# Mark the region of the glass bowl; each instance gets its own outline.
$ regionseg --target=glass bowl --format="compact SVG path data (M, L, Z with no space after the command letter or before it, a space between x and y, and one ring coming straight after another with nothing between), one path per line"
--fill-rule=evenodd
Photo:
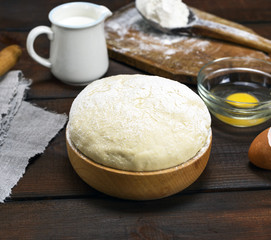
M212 114L221 121L233 126L242 127L249 127L258 125L266 121L271 118L271 62L253 58L243 57L230 57L215 60L203 66L198 75L197 82L198 92Z

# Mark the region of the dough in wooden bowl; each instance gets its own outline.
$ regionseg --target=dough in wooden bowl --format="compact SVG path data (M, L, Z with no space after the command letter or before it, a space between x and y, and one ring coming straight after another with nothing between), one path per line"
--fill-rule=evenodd
M117 75L92 82L77 96L71 107L68 126L70 138L76 149L95 162L111 168L130 171L152 171L170 168L185 162L192 158L205 146L211 131L211 119L207 107L197 94L181 83L157 76L137 75Z

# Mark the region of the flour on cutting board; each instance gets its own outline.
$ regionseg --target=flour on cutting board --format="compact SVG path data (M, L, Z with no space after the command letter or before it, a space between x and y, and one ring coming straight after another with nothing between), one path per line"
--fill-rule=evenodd
M172 35L163 33L157 30L145 21L133 5L126 5L128 6L120 10L107 20L105 24L106 41L111 57L153 74L178 80L196 83L195 79L200 69L208 62L218 58L238 56L246 56L264 59L271 59L262 52L240 46L222 41L211 39L185 35Z
M124 40L128 42L134 42L138 45L137 50L146 52L147 51L158 51L166 57L170 57L178 52L182 52L182 54L188 54L196 49L203 51L209 45L209 41L207 40L195 38L190 38L186 36L180 36L174 35L164 34L150 26L149 24L145 22L141 16L134 7L125 12L121 15L112 19L106 23L105 30L106 28L106 35L108 32L112 32L116 33L115 42ZM184 41L187 43L188 41L192 48L180 48L180 43ZM124 53L130 50L130 48L124 48L118 49ZM138 35L140 39L146 40L144 41L138 41ZM174 48L174 44L178 44L178 48ZM135 33L133 36L133 32Z

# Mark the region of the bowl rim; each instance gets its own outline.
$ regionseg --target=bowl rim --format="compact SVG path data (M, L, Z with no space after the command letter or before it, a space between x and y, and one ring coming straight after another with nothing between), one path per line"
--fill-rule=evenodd
M215 63L227 61L244 60L249 61L247 60L251 60L257 62L262 62L262 63L270 65L270 70L271 68L271 61L269 61L257 58L249 57L222 57L224 58L219 58L211 61L202 66L197 76L197 86L200 96L202 91L210 96L209 100L212 99L218 99L213 101L217 104L219 104L219 101L223 103L227 103L231 105L232 109L241 109L242 111L246 111L250 112L250 110L256 111L255 110L260 108L264 105L266 105L271 104L271 100L267 101L260 101L255 107L255 103L239 102L240 101L227 100L224 98L212 93L207 89L203 86L202 82L203 78L203 74L202 72L209 66ZM252 106L254 107L241 108L235 107L234 104L244 104L248 106ZM245 67L241 68L241 67L238 69L255 69L253 68ZM271 77L271 73L267 75ZM231 69L236 69L235 67Z
M159 170L147 171L135 171L118 169L106 166L96 162L88 157L86 156L77 149L73 143L70 137L68 124L67 123L66 132L66 140L74 152L84 161L95 166L95 167L100 169L106 171L117 174L139 176L147 176L165 174L175 172L175 171L183 169L196 162L207 152L210 147L211 149L212 139L212 131L211 127L210 127L206 143L205 144L197 153L195 156L180 164L169 168Z

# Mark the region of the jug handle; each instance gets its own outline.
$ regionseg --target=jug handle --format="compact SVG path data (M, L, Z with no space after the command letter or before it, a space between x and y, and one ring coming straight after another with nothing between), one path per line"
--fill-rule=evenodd
M52 29L46 26L39 26L37 27L36 27L30 31L27 37L26 47L29 54L33 59L42 65L46 67L51 68L51 63L49 60L38 55L34 49L34 44L35 40L39 35L43 34L47 34L49 40L52 40L53 38L53 34Z

